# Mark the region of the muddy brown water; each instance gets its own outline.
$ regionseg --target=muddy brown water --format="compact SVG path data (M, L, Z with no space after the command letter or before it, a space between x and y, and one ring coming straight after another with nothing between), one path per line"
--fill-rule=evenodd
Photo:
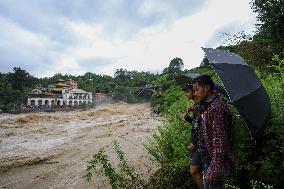
M91 182L85 181L83 177L87 162L95 152L103 149L110 158L111 163L116 164L116 155L112 146L112 143L115 139L125 153L128 163L144 174L146 177L152 174L157 169L154 164L149 160L149 156L143 144L147 144L149 138L163 122L163 118L151 115L151 109L148 103L130 105L123 103L109 104L85 111L78 110L71 112L35 113L15 115L4 114L0 116L0 188L22 189L55 188L84 188L88 189L95 188L111 188L104 177L99 177L95 175Z

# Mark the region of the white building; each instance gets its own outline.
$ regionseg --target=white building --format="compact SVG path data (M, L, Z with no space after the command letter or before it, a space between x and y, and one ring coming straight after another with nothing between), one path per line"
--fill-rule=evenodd
M27 102L27 106L51 107L58 106L90 106L93 104L92 99L92 93L80 89L74 88L74 84L71 89L64 84L63 85L63 80L59 80L54 89L45 89L47 90L33 89L29 94L28 100Z
M62 95L63 103L64 103L70 106L87 105L89 106L92 105L92 94L91 92L87 92L83 90L79 89L70 89L72 90L67 89L63 89L62 91Z

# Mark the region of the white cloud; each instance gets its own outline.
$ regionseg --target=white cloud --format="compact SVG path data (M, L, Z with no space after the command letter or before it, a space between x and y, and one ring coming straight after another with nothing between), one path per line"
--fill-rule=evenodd
M15 23L5 19L5 18L0 17L0 28L6 28L1 31L0 36L0 52L2 53L9 52L2 55L2 61L5 57L7 62L1 61L0 66L1 64L1 69L7 69L12 70L12 68L16 66L20 66L23 68L27 68L31 66L37 67L40 66L48 67L43 63L43 58L46 52L48 47L50 47L51 43L45 36L40 34L36 34L22 28Z
M103 38L102 30L92 26L86 26L78 24L74 24L79 32L84 42L88 38L92 43L91 45L76 47L72 53L76 59L102 57L116 60L114 64L103 66L94 71L104 74L112 75L115 69L122 68L129 70L142 70L146 71L153 70L161 70L169 65L171 59L178 57L182 58L185 64L185 68L189 69L199 66L203 58L204 54L201 49L217 30L229 24L234 23L239 26L239 30L252 30L254 18L248 2L244 0L240 1L236 1L220 0L216 1L210 0L204 9L191 16L182 18L177 20L171 25L165 28L163 24L158 25L142 29L130 40L114 40ZM153 4L148 3L145 10L150 12L153 8Z
M161 70L168 66L171 60L176 57L182 58L185 64L185 68L189 69L199 66L204 56L201 47L217 47L219 44L216 34L222 28L226 28L227 32L232 32L244 30L247 32L252 32L255 21L255 16L250 8L249 0L209 0L199 11L193 14L179 18L173 12L166 22L162 21L154 25L137 30L136 34L126 38L128 27L132 27L132 23L123 21L122 23L126 29L118 30L113 34L111 30L106 32L106 26L102 23L81 22L83 20L61 19L59 18L65 30L74 35L74 39L75 43L64 45L62 49L59 49L61 43L40 34L32 33L17 26L1 20L1 28L5 28L5 32L0 34L0 41L2 45L12 46L11 48L29 56L35 65L41 63L41 59L48 57L51 63L43 66L50 68L37 73L43 76L50 76L57 72L78 75L89 71L102 74L113 75L115 69L124 68L128 70L150 71L155 70ZM160 5L151 1L143 1L138 11L141 16L147 18L158 11L164 13L171 9L165 5ZM111 60L112 64L90 66L94 69L91 70L80 64L84 60L95 60L97 59L104 59ZM233 28L227 27L234 24ZM11 42L8 40L14 38Z

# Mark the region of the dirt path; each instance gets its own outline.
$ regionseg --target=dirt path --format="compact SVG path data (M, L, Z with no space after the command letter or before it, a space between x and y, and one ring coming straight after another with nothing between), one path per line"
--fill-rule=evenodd
M92 154L103 148L110 157L113 163L115 160L115 154L112 145L112 140L117 140L123 151L124 151L129 163L144 172L148 170L146 164L152 165L147 156L147 152L143 146L149 136L156 130L156 126L162 124L162 118L151 116L149 104L142 104L130 105L122 103L102 106L95 109L84 111L45 113L40 113L17 115L0 115L0 188L7 188L31 189L46 188L111 188L105 181L103 177L94 177L93 181L89 183L82 178L86 164Z

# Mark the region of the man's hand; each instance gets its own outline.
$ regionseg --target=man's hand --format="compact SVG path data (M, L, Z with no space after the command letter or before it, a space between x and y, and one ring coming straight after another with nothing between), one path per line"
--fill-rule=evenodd
M191 105L187 107L188 112L193 112L194 115L197 116L199 115L199 111L197 107L193 105Z
M186 113L183 113L183 117L186 121L190 118L189 117L188 113L184 112Z
M206 173L205 175L205 182L208 184L214 184L214 183L211 177L209 177Z
M188 147L189 150L191 151L195 151L196 150L196 146L194 144L190 143Z
M194 105L189 105L187 108L187 110L193 112L194 108Z

